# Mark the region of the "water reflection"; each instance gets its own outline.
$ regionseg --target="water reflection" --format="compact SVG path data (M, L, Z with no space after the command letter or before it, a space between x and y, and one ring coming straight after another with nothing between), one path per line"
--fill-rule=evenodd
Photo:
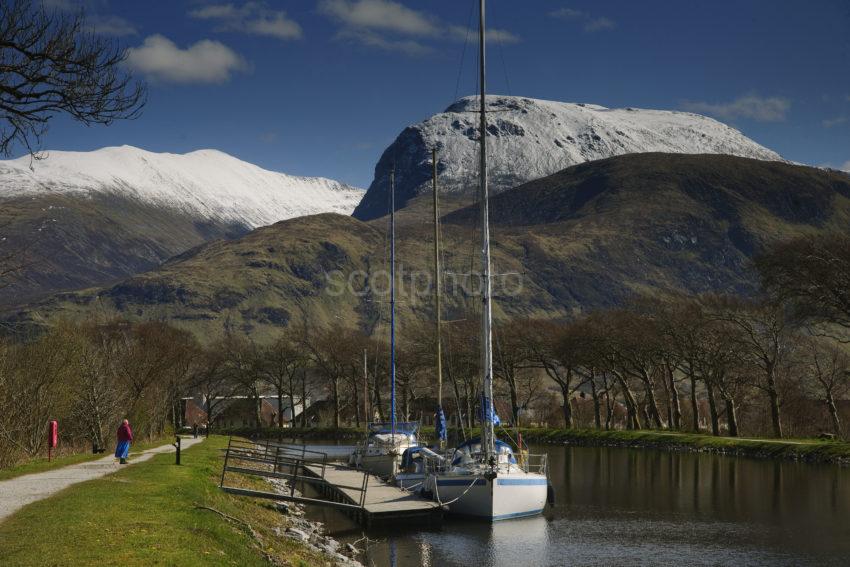
M495 567L513 565L847 565L850 548L850 470L837 467L763 461L709 455L616 449L553 447L535 447L535 451L549 453L550 473L556 492L556 502L544 516L496 523L450 521L437 530L369 533L379 541L371 545L365 564L401 567L412 565ZM363 536L357 527L341 515L327 510L310 514L328 522L331 532L343 533L339 539L351 542Z
M704 454L684 454L613 449L566 449L550 452L552 482L563 492L556 493L557 506L572 509L616 510L623 509L652 514L735 522L740 521L813 528L832 528L836 514L846 520L850 501L850 471L838 467L721 457ZM806 518L806 524L801 526L801 518Z
M371 544L365 563L398 567L417 565L436 567L446 565L546 565L549 543L548 520L542 516L492 524L472 521L449 521L440 530L402 533L374 532L369 537L378 538L378 542Z

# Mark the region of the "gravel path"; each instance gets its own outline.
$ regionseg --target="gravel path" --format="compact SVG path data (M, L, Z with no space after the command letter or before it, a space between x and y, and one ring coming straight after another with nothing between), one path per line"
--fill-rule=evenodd
M124 467L148 460L157 454L175 452L173 445L168 444L138 453L131 453L128 465L119 465L113 455L96 460L38 473L17 477L0 482L0 522L28 504L51 496L72 485L105 476L115 472ZM183 438L181 444L183 450L204 440L203 438Z

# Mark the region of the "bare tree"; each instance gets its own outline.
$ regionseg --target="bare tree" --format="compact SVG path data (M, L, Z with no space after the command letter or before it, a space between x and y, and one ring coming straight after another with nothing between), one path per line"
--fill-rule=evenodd
M48 421L62 411L62 404L69 386L66 379L72 366L72 350L73 336L62 327L51 331L38 339L25 344L2 344L2 365L0 369L0 444L32 456L38 453L43 445Z
M842 428L836 402L839 397L850 391L850 357L847 352L826 340L810 337L801 341L802 345L800 356L805 375L811 380L826 406L830 417L833 433L837 436L842 436Z
M697 359L700 341L700 330L703 323L703 312L698 302L688 299L682 299L674 302L671 308L665 331L668 340L677 360L676 370L680 372L689 383L689 392L692 422L691 429L697 433L700 429L700 409L698 397L698 386ZM680 427L684 427L680 417Z
M480 391L480 374L481 362L478 346L479 335L475 321L467 320L462 320L446 326L443 333L445 341L444 346L444 376L451 384L454 395L458 420L462 428L462 433L465 437L466 433L464 427L470 429L474 426L476 401Z
M693 354L694 369L702 379L706 386L711 412L712 432L715 436L720 435L719 414L716 406L715 391L719 394L724 403L726 420L730 437L738 436L737 402L748 368L741 363L742 358L747 359L740 350L742 343L742 338L738 336L739 330L726 322L702 318L698 333L698 337Z
M192 388L202 397L207 418L207 427L206 432L208 436L217 419L221 414L228 398L236 391L237 387L228 371L226 354L221 344L214 344L203 352L197 359L189 382Z
M119 388L112 368L116 353L115 346L108 335L96 334L90 340L81 344L78 356L78 367L75 373L77 380L73 387L75 394L70 414L73 421L84 428L85 434L92 444L94 450L106 448L106 429L108 424L117 421L125 400L125 392Z
M529 366L541 369L559 387L562 397L562 411L566 428L573 428L572 397L584 382L580 369L587 361L587 342L580 332L576 332L576 325L565 326L547 321L526 321L521 324L524 330L522 336L527 350L526 359Z
M14 144L20 144L32 153L36 150L51 118L58 114L65 114L85 124L109 124L117 119L137 117L145 102L146 90L144 84L135 80L122 65L128 54L113 40L96 36L88 30L82 13L47 12L42 2L27 0L9 0L0 4L0 153L9 156Z
M495 342L494 355L495 362L494 367L494 376L503 381L508 391L511 406L512 418L511 423L518 427L520 410L519 389L522 373L530 366L529 353L522 328L527 324L523 321L512 321L506 324L497 325L494 335Z
M303 378L307 359L298 343L288 330L280 336L271 344L263 348L260 354L261 358L261 379L274 389L278 403L277 420L278 428L282 431L284 424L284 398L288 396L291 421L294 422L297 408L300 403L303 409L307 401L300 397L298 378Z
M104 335L113 350L111 354L112 370L127 394L127 414L131 416L136 430L150 435L161 434L172 410L173 396L179 396L181 385L174 380L183 380L175 370L187 371L188 357L193 346L193 340L189 333L161 322L149 322L134 324L124 321L114 321L99 328L98 332Z
M333 413L334 427L339 428L341 424L342 404L342 389L343 381L350 377L354 366L359 370L362 366L362 343L358 342L353 348L351 338L355 331L337 325L322 331L316 331L304 337L304 346L309 354L311 363L320 376L333 402Z
M832 233L814 237L802 237L778 243L755 261L766 290L777 299L791 304L805 321L817 324L825 324L826 328L821 330L845 342L850 331L850 238L847 234ZM840 333L832 333L830 328L840 330Z
M222 343L226 359L225 371L233 384L238 386L241 393L245 395L252 407L253 426L258 429L262 424L261 414L263 387L262 359L259 348L254 342L241 335L227 335Z
M788 365L793 342L793 329L782 307L772 302L745 302L727 298L719 298L715 303L712 317L730 323L737 331L733 336L737 343L736 350L742 364L751 366L757 370L751 384L764 392L768 397L771 419L772 430L775 437L783 438L783 430L781 416L780 373Z

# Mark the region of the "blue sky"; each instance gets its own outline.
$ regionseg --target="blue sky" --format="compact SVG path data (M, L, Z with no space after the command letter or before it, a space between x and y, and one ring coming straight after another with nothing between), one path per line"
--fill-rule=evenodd
M370 182L377 158L403 127L444 109L456 97L474 92L473 45L467 46L463 69L460 65L468 19L477 0L379 0L201 1L42 0L53 9L66 9L84 4L97 33L113 36L132 52L127 64L149 82L149 100L141 118L108 126L86 127L61 118L54 119L43 148L85 150L126 143L154 151L184 152L202 148L216 148L267 168L299 175L322 175L364 187ZM488 25L495 31L489 52L489 92L604 105L691 110L712 115L793 161L850 169L850 2L839 0L613 1L489 0Z

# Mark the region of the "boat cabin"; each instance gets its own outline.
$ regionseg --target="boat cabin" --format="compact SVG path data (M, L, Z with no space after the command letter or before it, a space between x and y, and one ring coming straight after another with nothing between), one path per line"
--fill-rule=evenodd
M462 464L478 460L478 458L483 452L480 438L476 437L464 442L455 449L452 459L452 466L462 465ZM517 461L512 448L508 443L496 439L495 444L499 464L516 464Z

